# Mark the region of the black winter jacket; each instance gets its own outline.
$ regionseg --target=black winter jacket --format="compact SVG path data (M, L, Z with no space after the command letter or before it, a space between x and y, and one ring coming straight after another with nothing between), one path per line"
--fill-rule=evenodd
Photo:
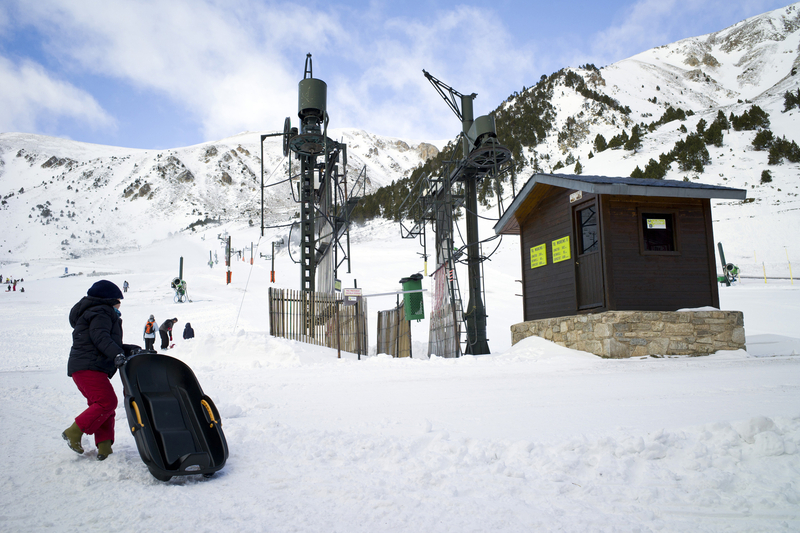
M122 340L122 319L117 315L117 311L113 306L118 301L113 299L104 299L86 296L75 305L70 312L69 319L70 324L73 328L73 343L70 351L68 365L68 376L82 370L92 370L106 373L110 378L117 372L114 362L115 356L124 352Z

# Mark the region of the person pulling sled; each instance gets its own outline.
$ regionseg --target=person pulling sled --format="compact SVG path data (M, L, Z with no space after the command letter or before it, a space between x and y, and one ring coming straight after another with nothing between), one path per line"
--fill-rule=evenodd
M92 285L85 296L69 311L69 322L73 329L72 335L73 339L69 355L67 372L87 401L88 408L76 417L72 425L62 432L62 438L67 441L69 449L83 455L82 438L84 434L93 435L97 449L97 460L103 461L113 452L115 411L119 401L109 380L116 374L115 358L119 355L138 351L138 347L124 345L120 307L123 296L122 291L112 281L100 280Z

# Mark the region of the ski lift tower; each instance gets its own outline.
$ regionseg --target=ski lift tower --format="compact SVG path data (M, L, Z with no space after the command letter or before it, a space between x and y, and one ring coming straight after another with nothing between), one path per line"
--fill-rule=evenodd
M313 77L311 53L306 55L304 78L299 83L298 113L300 128L293 128L289 117L285 118L283 136L283 154L290 157L289 172L293 184L292 192L300 206L300 217L299 226L301 246L301 290L333 293L338 267L347 259L349 268L349 227L350 215L363 194L366 181L366 166L362 170L348 194L347 173L347 146L328 137L327 133L329 118L326 107L327 87L326 82ZM292 176L291 153L300 161L300 175ZM341 241L346 234L348 238L346 248ZM343 173L339 171L340 157Z
M485 258L481 257L478 227L477 200L478 182L491 175L498 175L500 167L511 160L511 151L497 141L494 116L486 115L473 119L473 101L477 94L464 95L423 70L425 76L456 115L462 123L462 141L463 157L445 179L444 187L451 193L453 184L460 182L464 183L467 235L467 259L469 300L463 317L466 323L467 340L465 353L475 355L490 353L486 331L486 311L482 296L481 265ZM452 251L452 233L437 231L436 235L437 267Z

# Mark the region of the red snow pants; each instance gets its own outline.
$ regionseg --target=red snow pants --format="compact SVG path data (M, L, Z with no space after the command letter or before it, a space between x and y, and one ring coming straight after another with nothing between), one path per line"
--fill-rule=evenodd
M95 438L95 444L108 440L114 441L115 410L118 404L117 396L106 373L92 370L84 370L73 373L72 378L79 390L87 400L88 408L75 418L75 422L84 434L93 434Z

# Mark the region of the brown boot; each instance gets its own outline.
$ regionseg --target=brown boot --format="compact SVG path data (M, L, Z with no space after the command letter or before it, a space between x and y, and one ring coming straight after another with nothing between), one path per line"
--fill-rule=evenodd
M102 461L106 459L109 455L113 453L111 445L113 441L111 440L106 440L98 443L98 451L97 460Z
M62 433L62 438L68 442L68 447L77 453L82 454L85 452L84 451L81 445L81 440L83 433L77 425L78 424L74 423Z

